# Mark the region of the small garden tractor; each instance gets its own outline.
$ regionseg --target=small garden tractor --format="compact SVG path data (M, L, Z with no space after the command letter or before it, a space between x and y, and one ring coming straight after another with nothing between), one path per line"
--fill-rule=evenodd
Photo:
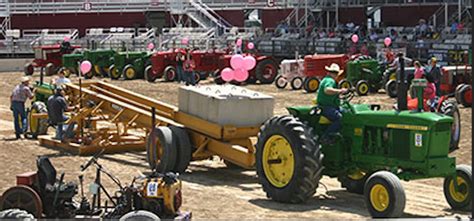
M126 51L124 52L117 52L113 58L114 64L110 65L109 70L109 75L113 80L119 79L122 75L125 80L130 80L144 78L147 74L146 75L147 68L150 63L149 59L151 55L150 52L132 52Z
M326 76L325 66L329 66L333 63L338 64L341 68L345 69L347 63L349 59L348 55L340 54L335 55L325 54L320 55L316 54L317 55L308 55L304 57L304 71L305 79L304 77L303 87L307 93L313 93L317 91L320 84L320 80ZM344 75L339 75L336 80L336 82L340 82ZM350 87L347 85L343 85L339 84L339 87Z
M355 90L359 96L363 96L368 94L370 92L377 92L382 86L382 73L380 69L380 65L378 61L368 56L359 56L347 62L345 70L343 74L344 79L338 82L340 86L346 88L352 88L353 84L355 86Z
M35 58L32 63L25 64L24 69L24 73L27 75L33 75L34 71L34 68L40 67L41 68L45 68L45 72L47 76L54 75L62 65L62 57L64 54L68 54L72 53L75 49L80 48L79 46L72 46L67 42L63 42L62 44L52 45L39 46L33 48L35 54Z
M358 104L350 104L355 91L351 90L342 98L342 126L341 135L336 138L335 144L320 144L319 139L331 122L321 115L321 109L318 105L314 106L288 107L290 115L273 117L264 123L260 130L256 147L256 165L258 178L269 198L280 202L301 203L314 195L322 175L337 177L343 187L351 192L363 194L369 212L372 217L399 217L403 214L406 199L401 180L410 180L439 177L444 177L444 194L449 205L455 210L471 208L472 174L471 167L466 165L456 165L456 159L448 156L453 119L449 116L428 112L417 112L406 110L380 110L380 105Z
M280 64L280 69L281 73L277 76L275 80L275 84L277 88L282 89L286 87L289 82L291 87L294 90L298 90L302 88L303 87L304 71L304 60L302 59L292 59L290 60L283 60Z
M80 74L80 70L79 68L80 62L84 60L84 55L81 53L72 53L70 54L66 54L62 56L62 70L60 71L63 71L66 77L70 77L72 75L70 74L78 76Z
M114 50L110 49L98 49L94 50L85 50L83 53L83 59L86 60L90 61L92 65L92 70L87 73L83 74L86 79L90 79L95 76L105 77L109 77L108 76L109 67L113 64L114 64L114 56L116 53Z
M191 212L179 212L182 203L181 182L174 173L161 174L154 172L146 175L142 174L134 178L130 184L125 186L114 176L105 169L98 161L98 156L103 152L99 152L87 162L80 166L81 172L93 165L96 169L96 177L89 187L92 194L92 203L85 197L83 187L83 174L79 176L81 202L76 202L74 198L78 192L78 185L72 182L64 183L64 172L57 178L57 171L47 157L38 157L37 162L37 171L17 175L17 185L6 190L0 199L0 210L19 209L26 211L38 219L44 218L51 219L69 219L78 217L92 219L111 219L130 220L137 217L146 218L154 220L165 219L191 220ZM102 184L101 175L106 175L111 181L117 185L118 189L114 194L110 194ZM107 198L104 206L101 195L102 190Z

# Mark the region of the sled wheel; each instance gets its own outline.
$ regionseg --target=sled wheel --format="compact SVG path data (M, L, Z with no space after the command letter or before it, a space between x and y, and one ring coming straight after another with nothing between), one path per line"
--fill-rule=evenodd
M25 75L29 76L33 75L34 71L34 67L31 63L27 63L26 65L25 63L24 70Z
M43 207L41 199L37 192L30 187L23 185L19 185L10 188L5 191L2 196L0 200L0 210L4 210L9 209L16 208L24 210L32 214L37 218L41 218L43 210Z
M397 84L395 80L389 80L385 86L385 90L389 97L393 98L397 97Z
M403 187L398 177L391 173L387 171L379 171L370 176L367 181L364 188L364 193L366 205L372 217L377 218L393 218L400 217L403 213L405 206L406 201L405 194Z
M318 78L314 77L307 77L304 81L304 87L303 85L304 90L308 93L313 93L317 91L320 85L320 82Z
M445 178L443 187L445 196L448 203L452 209L457 210L466 210L471 208L472 180L471 182L472 174L472 170L470 166L466 165L456 165L456 174L457 190L455 187L453 176L449 176Z
M287 86L288 82L285 77L284 77L280 75L276 77L275 82L274 82L276 87L280 89L284 89Z
M166 172L173 171L175 167L177 156L177 144L176 137L174 137L172 132L170 128L161 126L154 129L149 135L147 139L147 154L151 154L151 157L147 156L151 169L156 168L157 171L162 173Z
M292 89L295 90L300 90L303 86L303 79L300 77L296 77L292 79L290 83Z
M368 94L370 86L369 88L369 86L368 82L365 80L361 80L357 82L356 87L356 91L359 96L364 96Z
M322 155L320 151L320 146L315 135L312 133L312 129L301 122L293 116L278 116L272 118L264 123L259 132L256 147L256 166L259 182L262 186L268 197L278 202L297 203L304 202L315 193L321 177L322 165Z
M125 66L123 70L122 75L123 75L125 80L133 80L137 78L137 73L134 67L132 66L134 65L129 64Z
M173 171L179 173L184 173L190 162L192 157L192 154L193 150L189 135L185 129L183 128L178 127L174 126L170 126L171 131L173 132L173 136L176 137L177 143L177 159L175 167Z

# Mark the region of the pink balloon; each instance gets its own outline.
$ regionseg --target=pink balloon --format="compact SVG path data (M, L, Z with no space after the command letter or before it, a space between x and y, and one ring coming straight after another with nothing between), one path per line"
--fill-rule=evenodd
M234 70L231 70L233 69L226 67L228 68L224 68L221 72L221 76L222 80L227 81L225 82L232 81L234 77Z
M147 46L147 47L149 50L153 50L155 46L153 43L149 43Z
M65 36L63 40L65 42L69 42L71 40L69 36Z
M357 43L359 39L358 35L354 34L355 35L352 35L351 39L353 43Z
M241 46L242 44L242 39L238 38L240 39L237 39L236 44L237 46Z
M235 70L240 68L244 68L244 58L243 56L239 54L236 54L232 56L230 62L231 67Z
M234 70L234 79L239 82L243 82L248 79L249 74L247 70L243 69L239 68L241 69L238 69Z
M247 48L251 50L254 49L254 45L255 47L254 43L250 42L247 44Z
M253 69L256 65L256 59L252 56L246 56L244 59L244 69L248 71Z
M91 70L92 66L91 62L86 60L87 61L83 61L80 66L80 69L82 74L86 74Z
M390 37L386 37L384 40L385 47L386 45L388 47L391 43L391 38Z
M186 37L184 37L181 41L182 44L187 45L189 43L189 39Z

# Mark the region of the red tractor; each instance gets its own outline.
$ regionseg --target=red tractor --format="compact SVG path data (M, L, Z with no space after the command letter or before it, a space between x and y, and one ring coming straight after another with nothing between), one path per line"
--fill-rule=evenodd
M471 66L467 65L462 66L447 66L441 68L442 74L441 84L440 87L442 94L454 94L457 101L459 103L466 107L472 107L472 89L470 84L471 80Z
M24 73L27 75L33 75L34 71L34 68L40 67L41 68L45 68L45 73L48 77L56 73L62 65L62 56L65 54L70 54L76 49L81 47L79 46L73 46L68 42L63 42L62 44L39 46L33 48L35 56L35 59L30 63L25 64L24 69Z
M309 93L316 92L319 87L320 81L326 74L325 66L329 66L333 63L337 64L343 69L345 69L346 63L350 60L348 56L344 54L323 54L319 55L308 55L304 57L304 72L305 78L303 81L303 88ZM343 75L339 75L336 80L340 87L349 88L350 86L349 82L343 80L344 76Z
M258 80L262 84L269 84L273 83L277 75L279 67L278 68L278 63L274 58L267 56L262 56L251 54L247 54L244 56L254 56L256 61L256 65L253 69L249 71L249 76L245 83L256 83ZM220 57L219 62L219 71L227 67L230 67L230 60L233 55L226 54L226 55ZM224 83L220 76L220 72L217 72L214 77L214 81L218 84Z

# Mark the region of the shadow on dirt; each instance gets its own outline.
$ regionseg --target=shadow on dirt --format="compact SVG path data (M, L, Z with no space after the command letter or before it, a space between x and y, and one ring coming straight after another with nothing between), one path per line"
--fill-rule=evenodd
M305 212L315 210L319 210L336 212L338 211L347 213L351 213L366 217L370 216L365 205L363 195L356 194L350 193L346 191L341 189L342 190L332 190L325 193L318 193L306 202L302 204L288 204L276 202L269 199L253 199L249 201L251 203L260 207L272 210L275 210L291 212ZM423 216L406 213L401 218L434 218L434 216Z

